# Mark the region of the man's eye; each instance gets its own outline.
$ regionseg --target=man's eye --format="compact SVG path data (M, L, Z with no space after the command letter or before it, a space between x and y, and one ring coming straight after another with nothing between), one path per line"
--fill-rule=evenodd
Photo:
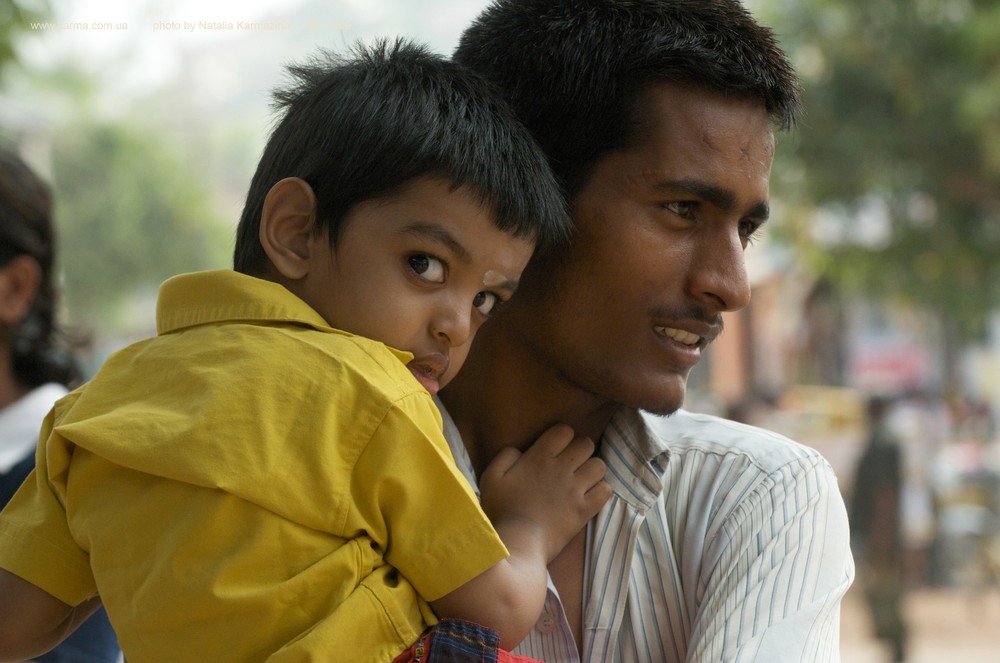
M688 219L693 218L697 203L685 201L674 201L663 205L667 210L683 218Z
M424 254L415 254L408 257L407 261L412 270L424 280L436 283L443 283L445 279L445 266L440 260Z
M497 295L493 293L482 291L475 295L473 303L475 308L483 315L489 315L497 303L498 299Z
M762 224L751 220L745 220L740 223L740 235L747 244L751 244L760 236Z

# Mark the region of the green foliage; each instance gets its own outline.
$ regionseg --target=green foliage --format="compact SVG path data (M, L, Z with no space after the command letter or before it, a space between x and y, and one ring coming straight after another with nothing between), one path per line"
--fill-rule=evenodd
M56 214L61 249L60 260L65 278L65 300L73 323L103 330L122 328L125 323L124 305L133 297L152 294L164 279L181 272L230 266L230 227L220 219L209 193L191 167L158 135L135 125L93 123L62 131L56 138L53 159L53 181L57 202Z
M50 0L0 0L0 71L3 94L18 108L38 109L28 117L17 115L0 127L0 140L25 147L47 166L41 173L53 186L64 302L70 326L91 336L98 343L152 331L152 300L161 281L181 272L230 266L233 220L221 218L216 196L226 193L204 181L206 156L214 153L213 147L193 146L181 129L185 120L171 116L174 136L151 128L156 120L148 110L136 110L136 99L110 98L101 87L114 74L115 62L109 61L88 72L84 60L63 57L28 70L16 57L20 45L29 39L42 37L45 31L32 29L33 22L53 21Z
M786 230L810 258L817 272L839 285L879 296L897 298L946 315L967 338L980 332L990 312L1000 305L1000 47L1000 5L992 0L790 0L771 7L774 23L802 76L806 114L776 168L776 185L784 195L798 186L798 209L819 208L820 213L802 214Z
M31 23L41 21L51 12L48 0L0 0L0 76L8 66L17 62L16 41L23 34L32 32Z

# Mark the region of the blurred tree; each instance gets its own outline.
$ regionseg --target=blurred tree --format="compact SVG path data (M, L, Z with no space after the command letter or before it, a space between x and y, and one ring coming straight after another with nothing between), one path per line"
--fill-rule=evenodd
M114 124L88 123L61 130L55 137L52 165L67 307L72 323L92 329L126 332L128 324L127 304L136 298L153 295L162 280L180 272L210 268L221 268L230 266L231 227L222 220L208 190L195 172L152 130L121 122ZM141 321L151 327L151 319Z
M803 79L806 114L780 155L774 174L783 198L797 191L800 214L790 215L785 229L819 274L840 287L877 296L896 297L941 315L950 342L966 341L983 333L988 316L1000 305L1000 5L992 0L771 0L764 9L769 22L776 26Z
M32 32L31 23L42 21L50 14L51 10L48 0L0 0L0 77L9 65L17 62L15 43L20 34Z

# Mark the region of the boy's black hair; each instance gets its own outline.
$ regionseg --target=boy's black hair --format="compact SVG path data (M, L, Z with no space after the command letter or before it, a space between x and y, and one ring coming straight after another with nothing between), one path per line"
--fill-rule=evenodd
M792 126L800 106L798 84L793 70L770 29L760 26L738 0L495 0L462 35L453 59L479 72L496 85L545 150L562 186L571 199L582 189L595 162L611 150L626 148L637 139L639 97L651 82L671 82L760 102L783 130Z
M344 57L325 51L306 63L289 67L294 84L274 92L275 106L285 112L269 139L251 183L237 232L234 269L257 275L268 263L258 238L262 205L271 186L285 177L300 177L312 187L317 198L317 223L328 228L334 244L343 217L358 203L384 197L421 176L444 176L454 187L469 186L492 213L496 227L515 236L536 240L540 249L561 243L568 234L569 223L564 201L543 153L506 104L482 77L410 41L399 39L392 42L380 40L369 47L358 44Z
M27 388L34 388L49 382L56 382L73 387L81 378L79 366L56 321L58 306L54 269L56 245L52 218L52 198L50 188L16 153L6 148L0 148L0 268L22 255L30 256L39 266L41 273L38 289L24 318L7 329L0 330L11 349L13 375L16 381Z

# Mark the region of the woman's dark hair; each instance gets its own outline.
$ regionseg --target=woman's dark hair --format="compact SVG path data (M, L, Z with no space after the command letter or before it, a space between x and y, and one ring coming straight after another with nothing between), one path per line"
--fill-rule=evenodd
M41 277L38 289L25 317L9 328L0 330L11 349L14 376L18 383L30 389L52 381L71 386L81 379L79 368L57 324L57 293L54 281L55 243L52 219L52 196L49 188L18 155L0 147L0 267L5 266L18 256L25 255L35 260L41 269Z

